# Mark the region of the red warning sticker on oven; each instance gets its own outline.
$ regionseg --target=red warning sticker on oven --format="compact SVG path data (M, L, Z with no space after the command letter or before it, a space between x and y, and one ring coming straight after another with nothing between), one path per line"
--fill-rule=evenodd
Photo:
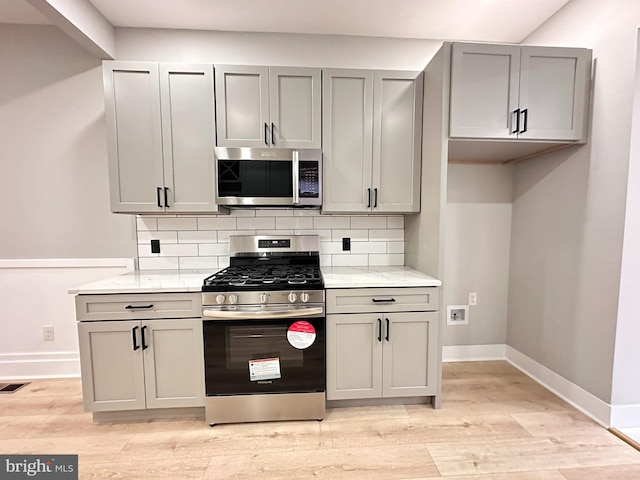
M316 331L312 324L306 321L295 321L289 328L287 332L287 338L289 343L296 349L305 349L311 346L315 342L316 336Z

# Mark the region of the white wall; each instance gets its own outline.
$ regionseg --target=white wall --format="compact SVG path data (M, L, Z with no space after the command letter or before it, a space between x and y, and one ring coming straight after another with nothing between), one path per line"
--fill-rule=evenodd
M2 174L0 178L3 206L0 210L0 223L4 226L0 242L0 258L50 258L135 257L135 223L133 217L112 215L109 208L103 92L100 61L93 58L55 27L0 24L0 63L2 67L0 78L0 129L2 140Z
M524 41L528 44L576 46L593 48L595 61L592 123L589 144L517 164L515 170L507 342L512 347L606 402L610 402L621 261L629 150L633 76L635 65L636 29L640 23L640 3L634 0L603 2L599 0L573 0Z
M619 408L614 410L612 425L618 427L640 426L640 374L638 370L640 363L640 350L637 343L640 338L640 296L638 291L640 284L640 188L640 116L640 31L636 53L636 66L629 166L621 276L614 359L611 403ZM632 415L628 411L629 406L633 406Z
M443 342L444 346L459 345L505 344L506 338L508 284L512 199L513 165L463 165L449 164L448 171L447 200L445 238L445 286L444 297L445 305L467 305L469 292L477 292L478 305L469 307L469 325L443 326Z

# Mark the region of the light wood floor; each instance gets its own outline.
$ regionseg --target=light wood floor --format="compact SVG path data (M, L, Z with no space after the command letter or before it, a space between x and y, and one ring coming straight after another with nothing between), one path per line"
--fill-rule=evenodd
M397 406L337 409L329 411L325 421L224 425L210 428L204 422L180 421L99 425L92 423L90 414L83 413L80 380L59 380L37 381L13 394L0 396L0 454L79 454L80 478L163 479L402 479L427 480L441 478L467 480L640 480L640 453L504 362L445 363L442 408L434 411L430 406Z

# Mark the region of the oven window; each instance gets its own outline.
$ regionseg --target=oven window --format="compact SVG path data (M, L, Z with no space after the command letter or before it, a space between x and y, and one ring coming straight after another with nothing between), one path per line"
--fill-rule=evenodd
M297 319L276 320L210 321L203 321L205 360L205 383L207 395L222 395L272 393L316 392L325 390L325 333L324 318L307 318L303 320L310 323L315 331L315 340L305 348L295 348L289 341L287 334L289 328Z
M218 195L222 197L293 197L292 169L292 162L286 161L240 160L218 160Z

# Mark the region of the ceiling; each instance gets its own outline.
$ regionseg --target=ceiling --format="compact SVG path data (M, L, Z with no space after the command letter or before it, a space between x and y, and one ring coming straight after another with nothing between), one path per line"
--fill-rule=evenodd
M115 27L134 27L234 31L326 34L406 38L508 42L519 43L570 0L83 0L92 3ZM47 18L24 0L0 0L0 23L49 24Z

